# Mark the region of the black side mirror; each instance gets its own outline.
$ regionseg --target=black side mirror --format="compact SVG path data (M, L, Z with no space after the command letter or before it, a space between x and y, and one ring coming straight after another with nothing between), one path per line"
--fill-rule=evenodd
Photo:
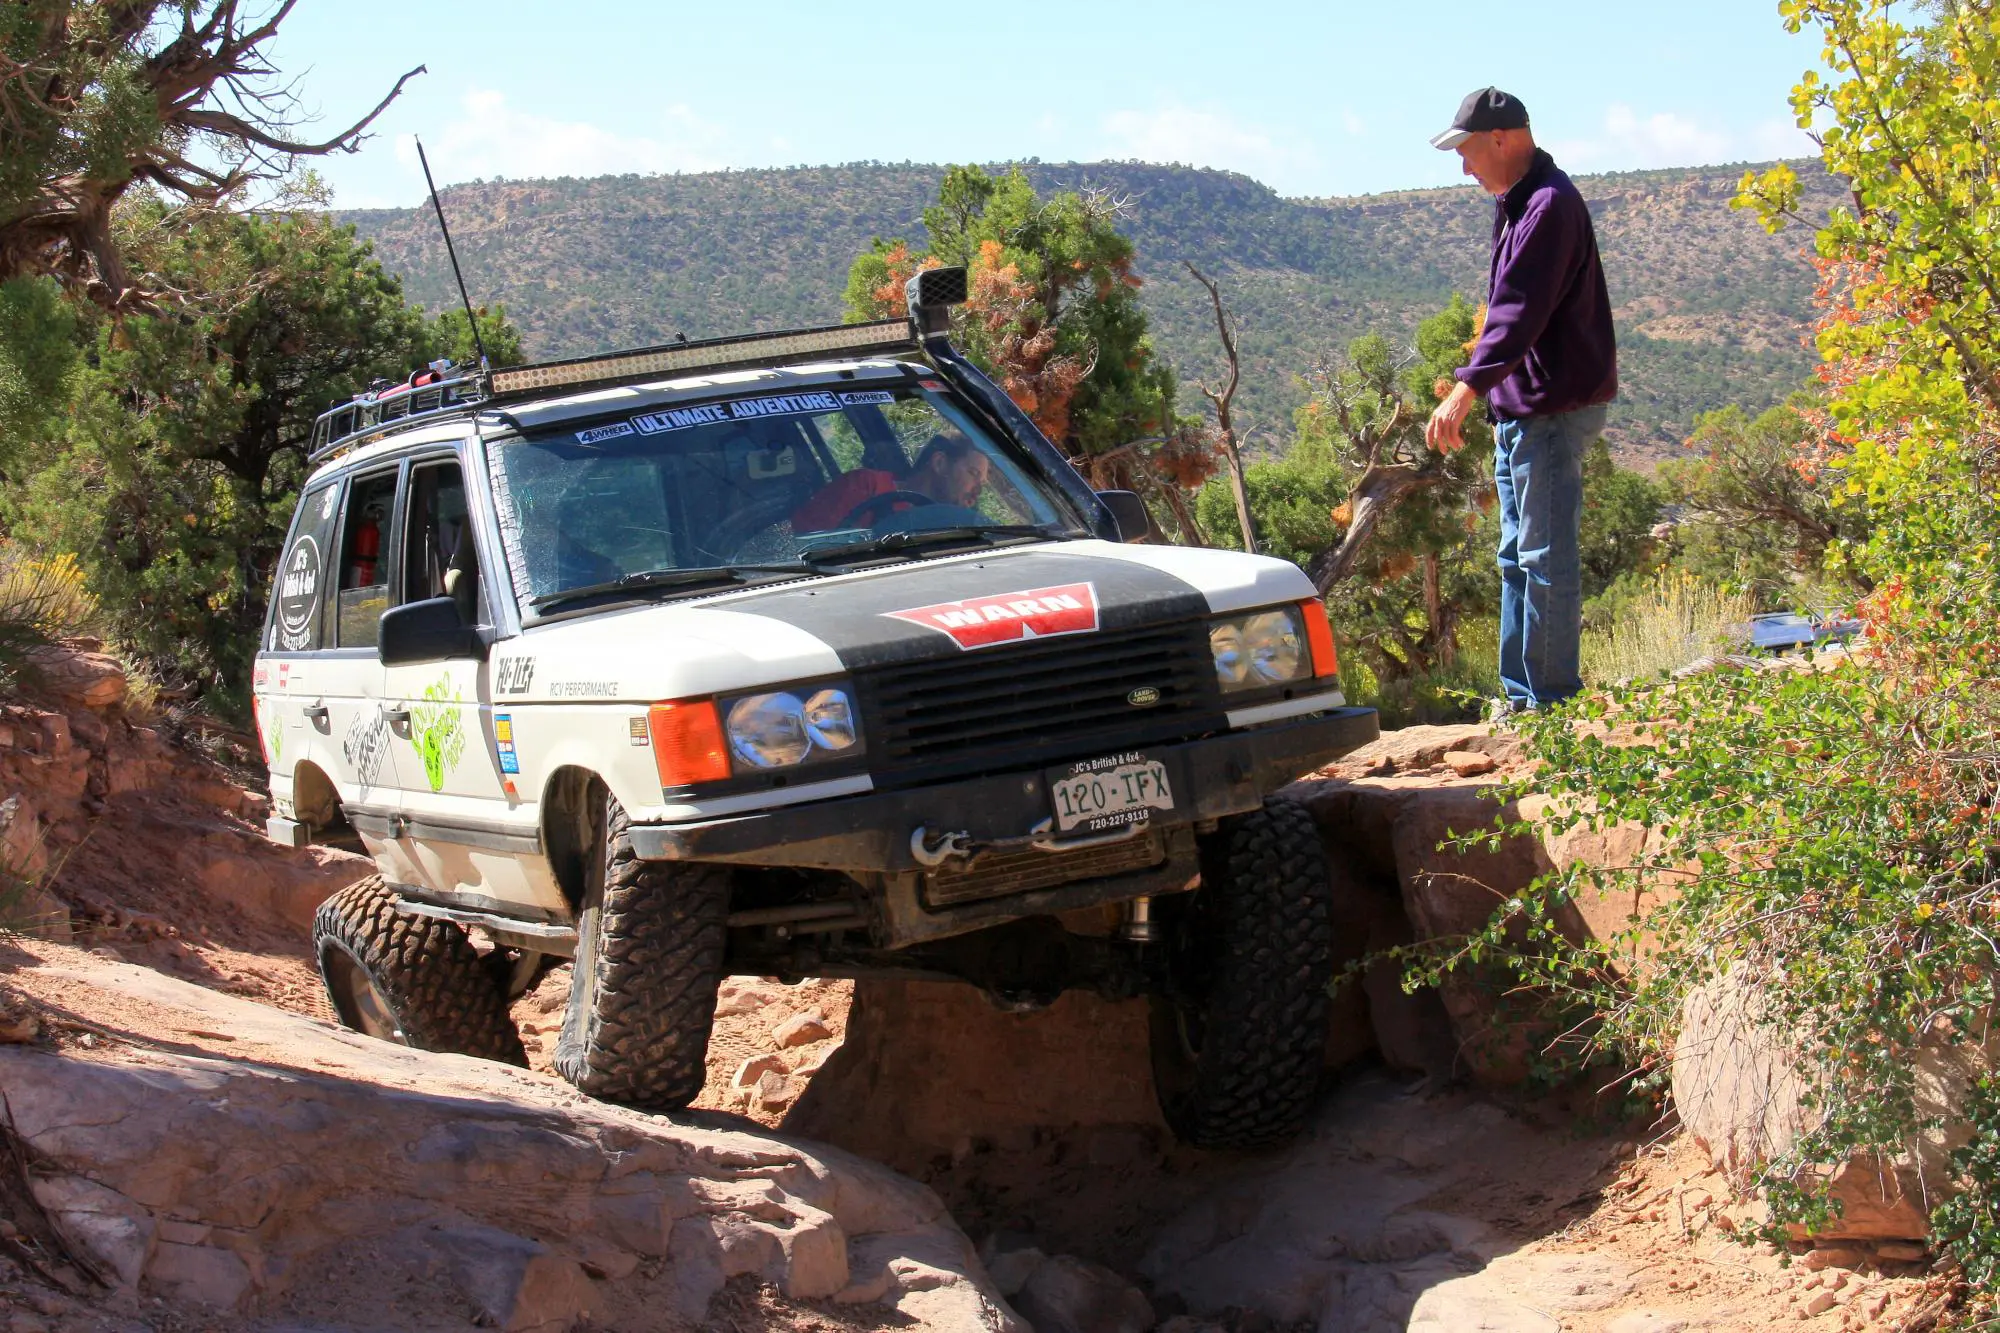
M1120 542L1131 543L1145 541L1154 534L1151 518L1139 494L1128 490L1107 490L1096 492L1097 497L1113 517Z
M489 646L477 627L464 624L454 598L446 596L405 604L384 612L379 621L378 656L388 666L469 657L484 660Z

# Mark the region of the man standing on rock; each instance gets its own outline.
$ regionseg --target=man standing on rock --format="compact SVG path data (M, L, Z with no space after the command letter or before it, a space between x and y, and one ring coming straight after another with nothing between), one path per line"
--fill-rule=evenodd
M1458 383L1433 412L1426 427L1429 446L1446 453L1463 446L1462 425L1476 398L1485 397L1495 428L1495 477L1501 516L1499 565L1502 581L1499 675L1511 709L1547 706L1578 693L1581 620L1580 521L1584 454L1606 424L1606 406L1617 393L1615 341L1608 295L1588 207L1568 176L1534 142L1525 105L1506 92L1488 86L1466 96L1451 127L1431 140L1436 149L1458 151L1465 173L1496 198L1486 321L1468 364L1454 373Z

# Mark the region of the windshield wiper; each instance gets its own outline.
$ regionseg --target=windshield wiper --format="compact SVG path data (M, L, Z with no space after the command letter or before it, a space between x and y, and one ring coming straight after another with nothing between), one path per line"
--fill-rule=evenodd
M1019 524L956 525L934 529L899 531L856 542L808 549L800 553L800 561L812 566L882 554L897 553L934 545L986 540L990 544L1000 544L1006 540L1061 539L1078 535L1068 531L1053 531L1042 525Z
M750 564L729 566L659 569L635 572L613 580L561 590L530 598L530 608L541 611L566 603L614 594L669 589L686 590L715 585L748 583L759 575L770 577L807 575L815 572L803 563L787 564Z

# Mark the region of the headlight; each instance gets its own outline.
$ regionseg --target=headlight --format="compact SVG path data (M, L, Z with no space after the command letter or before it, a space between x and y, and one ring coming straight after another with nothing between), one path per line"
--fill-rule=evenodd
M816 691L804 702L803 715L808 735L813 743L829 751L845 750L854 745L857 739L857 727L851 702L846 692L839 689L827 688Z
M1250 674L1266 683L1281 683L1293 680L1305 674L1306 658L1304 641L1290 612L1270 612L1250 618L1244 625L1243 639L1250 658Z
M737 758L752 767L765 769L792 766L804 760L812 746L801 701L793 694L783 692L752 695L738 700L729 707L726 723L726 731L731 749Z
M860 733L857 709L847 688L830 686L807 690L770 692L741 697L724 705L724 729L729 750L740 766L761 770L787 768L811 761L858 753Z
M1313 673L1313 664L1298 607L1287 607L1213 622L1208 636L1217 680L1226 694L1308 679Z

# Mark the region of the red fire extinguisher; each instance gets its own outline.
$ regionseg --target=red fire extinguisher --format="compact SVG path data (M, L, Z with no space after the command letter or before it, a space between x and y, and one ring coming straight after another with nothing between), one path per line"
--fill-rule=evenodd
M374 523L367 523L355 532L347 584L351 588L367 587L375 584L380 546L380 527Z

